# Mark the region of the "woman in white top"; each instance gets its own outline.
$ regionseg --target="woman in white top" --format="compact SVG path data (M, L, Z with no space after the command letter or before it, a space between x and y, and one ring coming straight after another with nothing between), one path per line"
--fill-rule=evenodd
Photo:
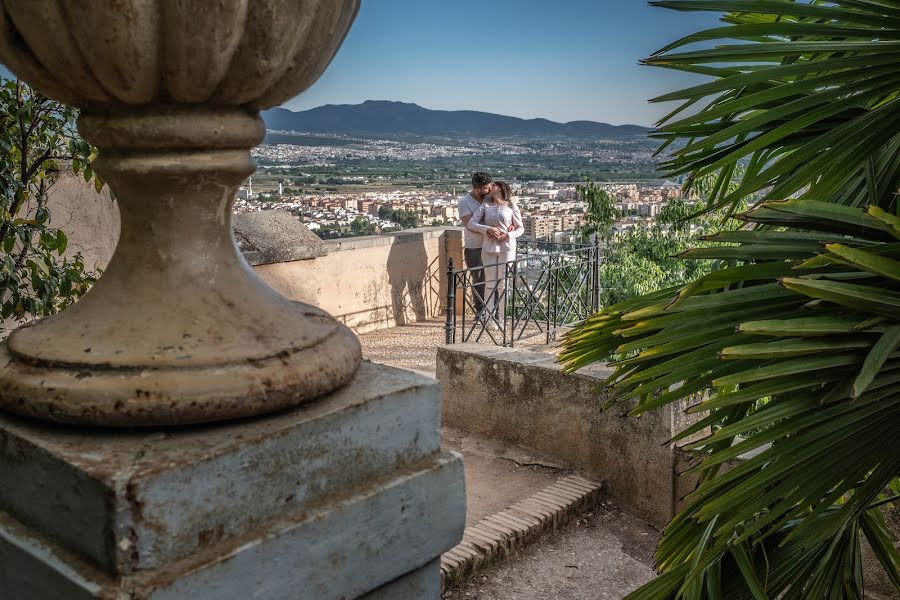
M515 260L516 251L516 239L524 233L524 228L521 215L516 205L510 201L511 193L509 185L504 182L495 182L491 193L472 216L466 228L483 234L482 257L485 273L486 312L494 319L494 326L505 319L505 286L506 264Z

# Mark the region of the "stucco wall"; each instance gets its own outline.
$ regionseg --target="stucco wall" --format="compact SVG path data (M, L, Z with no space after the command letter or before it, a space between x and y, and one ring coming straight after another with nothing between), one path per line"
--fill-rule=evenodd
M265 282L287 297L319 306L358 332L363 332L443 316L445 309L447 259L452 257L457 265L462 259L461 230L439 228L420 228L387 235L362 237L327 241L328 255L319 258L255 266L255 271Z
M50 226L64 230L69 242L64 256L71 257L79 251L82 255L86 268L90 270L103 269L108 265L118 240L120 219L118 205L110 196L108 186L98 194L93 184L85 182L83 178L70 172L64 172L50 190L47 205L51 212Z

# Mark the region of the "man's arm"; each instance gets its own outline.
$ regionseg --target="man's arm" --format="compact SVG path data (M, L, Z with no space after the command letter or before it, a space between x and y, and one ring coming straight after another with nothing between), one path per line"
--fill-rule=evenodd
M469 216L461 217L461 221L462 221L464 227L473 230L473 229L468 227L468 225L472 217L470 214ZM494 237L489 229L484 234Z
M466 225L467 229L484 234L489 230L489 227L483 223L485 211L484 207L482 205L470 218L466 220Z
M497 228L484 224L484 220L486 212L485 208L482 204L467 223L467 228L472 231L478 232L492 238L499 239L503 233Z
M463 226L465 228L467 227L472 215L471 209L463 199L460 199L457 204L458 209L458 213Z

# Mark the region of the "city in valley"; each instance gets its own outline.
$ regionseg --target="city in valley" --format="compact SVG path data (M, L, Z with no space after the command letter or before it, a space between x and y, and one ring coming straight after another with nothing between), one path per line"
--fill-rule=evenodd
M656 163L652 155L657 142L641 137L595 141L571 140L497 139L471 140L406 138L400 139L373 139L336 135L311 135L270 131L264 144L253 150L254 157L261 168L240 188L234 212L280 209L288 211L322 238L379 234L422 226L461 226L457 206L458 198L468 192L471 172L481 169L512 185L514 200L522 211L526 238L569 242L571 232L585 224L586 207L576 188L588 178L611 193L622 216L615 224L616 231L650 225L665 203L680 195L680 186L674 182L656 179Z

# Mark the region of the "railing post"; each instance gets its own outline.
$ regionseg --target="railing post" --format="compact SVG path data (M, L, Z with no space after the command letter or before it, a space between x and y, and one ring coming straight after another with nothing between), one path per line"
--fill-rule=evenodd
M503 318L501 324L501 332L502 346L507 347L507 331L506 327L509 305L508 306L510 288L509 281L511 270L511 263L507 262L504 266L504 280L502 306L502 310ZM500 300L498 298L498 317L499 315Z
M455 328L454 324L455 310L455 276L454 263L452 258L448 259L447 278L447 300L446 311L445 334L445 343L450 344L455 343Z
M592 297L592 306L593 312L597 312L599 309L600 287L600 240L596 233L593 236L593 250Z
M553 268L555 255L552 252L549 256L548 267L548 283L547 288L548 290L545 316L547 320L547 325L545 342L548 346L552 340L551 335L551 330L553 323L552 313L555 302L555 287L554 283L555 279L555 272Z
M516 254L512 266L512 286L511 290L512 294L512 301L510 307L510 340L509 347L514 347L517 318L518 313L517 308L517 288L518 266L519 259L518 254Z

